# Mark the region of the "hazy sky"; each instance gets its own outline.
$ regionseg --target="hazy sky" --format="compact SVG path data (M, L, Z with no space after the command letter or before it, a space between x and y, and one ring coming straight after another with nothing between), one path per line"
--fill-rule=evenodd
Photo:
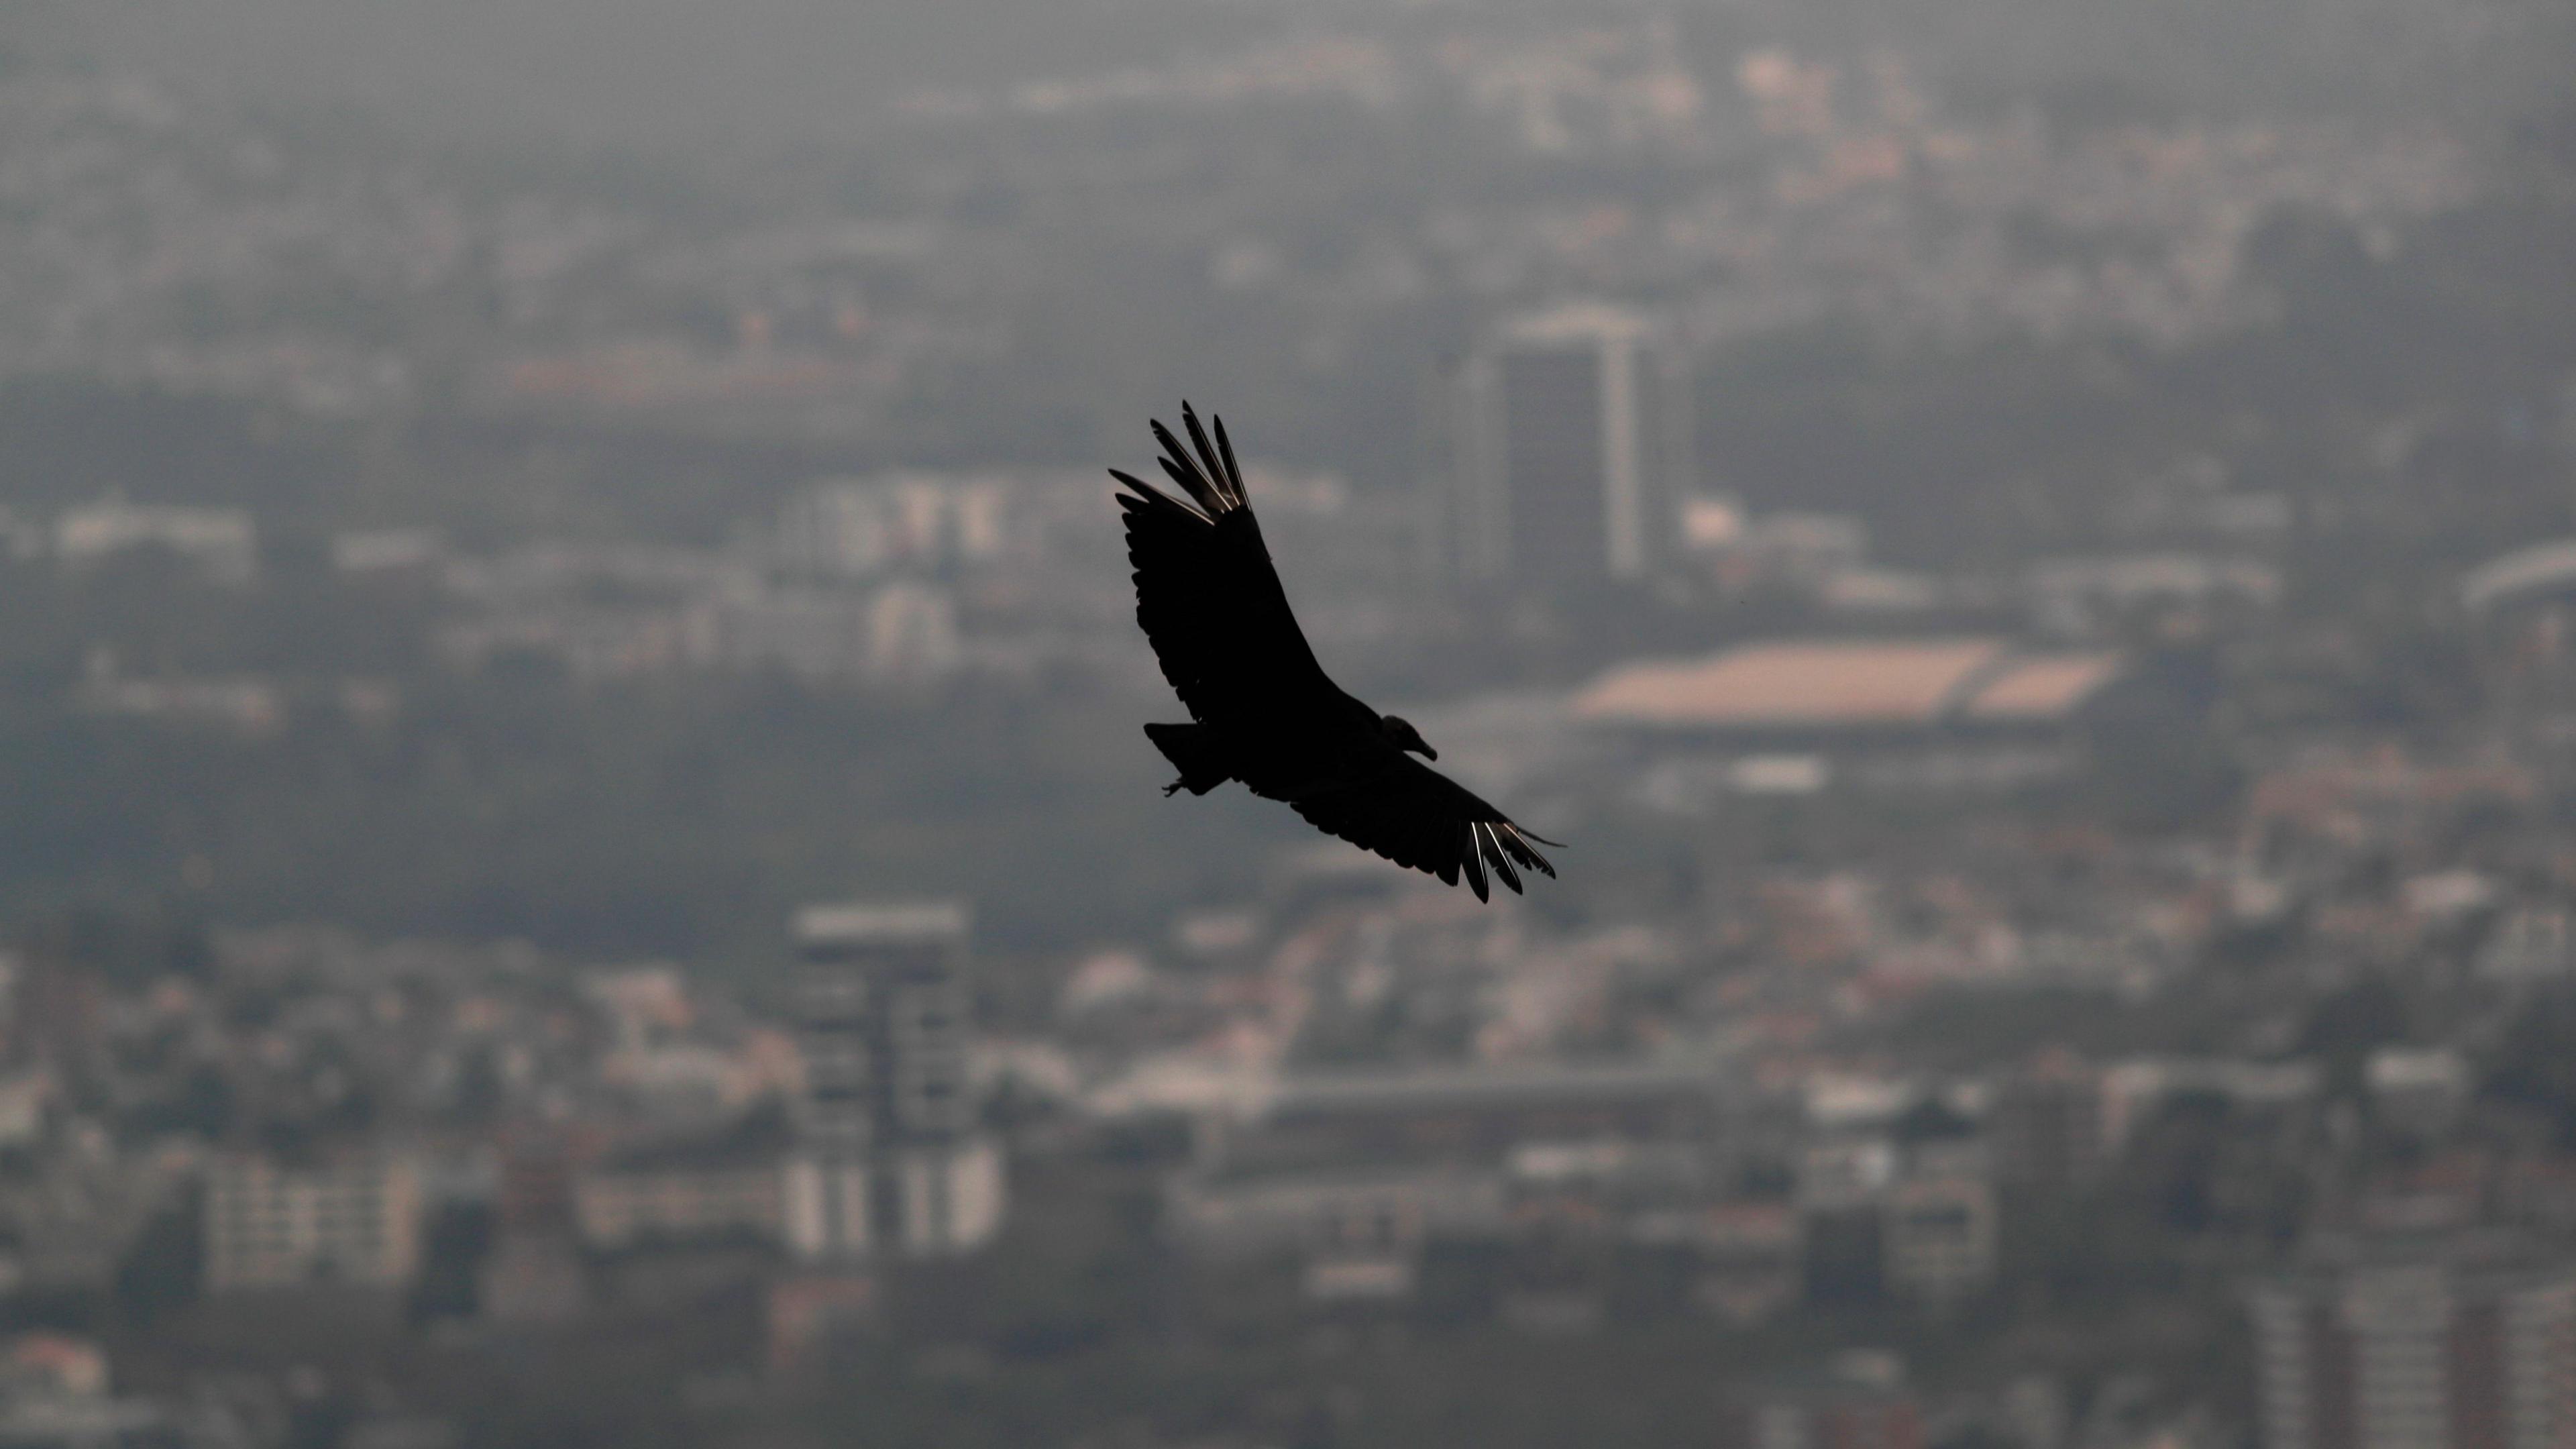
M853 124L872 101L916 85L1104 68L1192 44L1220 45L1252 24L1257 5L1217 0L580 0L81 0L78 17L91 42L111 56L178 76L199 75L222 89L244 84L293 100L354 101L403 121L497 132L535 127L582 140L764 140L794 134L827 138Z
M920 85L1096 71L1191 50L1218 51L1280 28L1378 22L1439 7L1443 0L20 0L69 18L88 48L218 92L261 91L291 102L354 102L391 121L436 133L547 134L581 143L681 144L724 151L794 139L846 139L883 97ZM2191 106L2243 111L2421 106L2516 111L2547 104L2576 33L2568 0L1444 0L1457 13L1545 15L1561 23L1601 9L1698 10L1743 37L1836 49L1891 43L1936 76L1946 72L1977 84L2095 87L2106 78Z

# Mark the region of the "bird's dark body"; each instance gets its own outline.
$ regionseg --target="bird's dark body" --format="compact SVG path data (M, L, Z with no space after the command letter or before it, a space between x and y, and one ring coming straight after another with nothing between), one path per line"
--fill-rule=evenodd
M1355 772L1370 773L1404 763L1402 750L1388 740L1380 714L1330 681L1308 653L1303 660L1292 659L1275 687L1238 701L1208 700L1208 712L1190 725L1149 725L1146 732L1184 774L1179 786L1198 794L1235 779L1258 795L1290 804ZM1209 547L1233 569L1267 577L1279 617L1292 617L1253 513L1242 507L1216 518ZM1218 691L1193 689L1183 695L1213 694Z
M1479 898L1486 897L1486 868L1519 891L1518 867L1555 874L1507 816L1407 755L1437 756L1411 725L1356 700L1327 677L1297 625L1251 509L1220 420L1213 445L1185 403L1183 414L1197 457L1157 422L1164 470L1189 498L1189 504L1116 469L1138 595L1138 618L1170 683L1194 718L1188 724L1148 724L1146 734L1182 774L1167 790L1199 794L1236 779L1256 794L1286 803L1320 828L1454 884L1462 871Z
M1403 762L1395 749L1360 735L1357 729L1325 727L1299 734L1294 727L1235 729L1223 724L1194 722L1187 724L1151 724L1145 727L1150 738L1183 773L1175 787L1201 795L1228 781L1240 781L1256 795L1292 804L1354 775L1386 769ZM1370 715L1364 727L1374 734L1377 717Z

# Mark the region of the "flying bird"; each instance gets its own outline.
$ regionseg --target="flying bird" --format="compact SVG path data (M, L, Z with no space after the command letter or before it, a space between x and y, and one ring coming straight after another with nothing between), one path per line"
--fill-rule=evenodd
M1259 796L1284 802L1321 830L1454 886L1462 874L1480 901L1488 899L1488 872L1519 893L1522 869L1557 875L1531 842L1560 845L1522 829L1491 804L1410 756L1438 756L1407 720L1379 712L1338 687L1323 671L1293 614L1252 511L1224 424L1213 417L1214 439L1184 401L1189 450L1157 419L1151 427L1166 453L1159 461L1179 497L1114 468L1138 599L1137 618L1192 723L1147 723L1145 733L1181 773L1164 791L1201 795L1232 779Z

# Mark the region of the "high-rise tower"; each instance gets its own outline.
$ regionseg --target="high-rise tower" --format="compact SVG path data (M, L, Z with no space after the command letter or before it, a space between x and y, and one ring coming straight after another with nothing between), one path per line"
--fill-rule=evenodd
M1006 1195L999 1145L978 1129L967 1063L969 1006L963 975L968 937L967 911L957 902L817 906L799 913L795 925L798 961L793 1010L807 1078L796 1109L800 1149L788 1172L786 1214L790 1243L806 1258L851 1261L879 1254L924 1257L967 1251L999 1229Z
M1677 374L1651 323L1633 311L1597 304L1571 304L1506 322L1469 360L1462 378L1448 531L1455 565L1466 580L1509 580L1528 589L1559 594L1644 575L1667 528L1671 476L1680 461L1678 412L1670 397Z

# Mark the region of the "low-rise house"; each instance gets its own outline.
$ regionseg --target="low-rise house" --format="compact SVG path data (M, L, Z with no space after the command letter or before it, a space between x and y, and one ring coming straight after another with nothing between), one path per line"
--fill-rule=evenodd
M1992 1185L1978 1177L1945 1175L1910 1179L1894 1187L1884 1207L1883 1264L1888 1290L1935 1304L1955 1301L1979 1291L1992 1281L1997 1265L1997 1211Z
M758 1111L714 1133L635 1145L579 1172L573 1183L573 1216L581 1241L591 1248L610 1251L654 1243L744 1237L770 1242L781 1240L785 1229L785 1165L788 1140L781 1115Z

